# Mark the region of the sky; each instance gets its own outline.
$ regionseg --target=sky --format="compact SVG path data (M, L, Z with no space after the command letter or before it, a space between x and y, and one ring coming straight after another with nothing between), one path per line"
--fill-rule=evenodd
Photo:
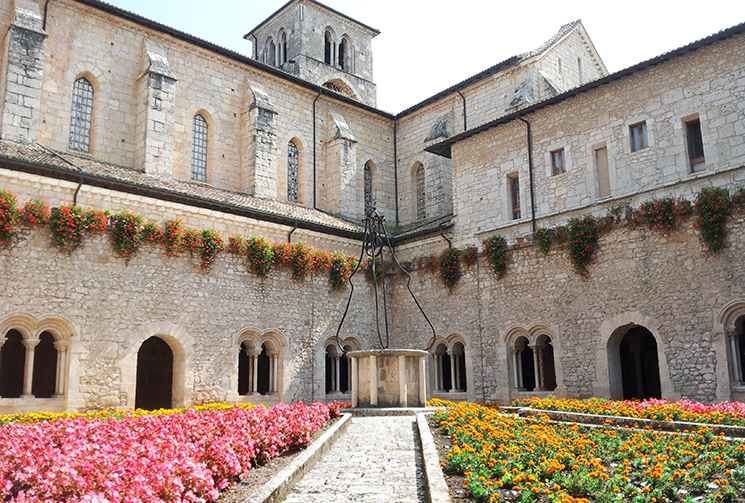
M614 2L599 0L506 1L486 0L320 0L326 5L380 31L373 41L373 80L377 84L378 108L393 113L401 111L503 60L536 48L558 31L562 25L580 19L610 73L623 69L745 21L745 0L709 0L705 2L657 0ZM243 54L251 56L251 43L241 37L285 4L287 0L106 0L111 4Z

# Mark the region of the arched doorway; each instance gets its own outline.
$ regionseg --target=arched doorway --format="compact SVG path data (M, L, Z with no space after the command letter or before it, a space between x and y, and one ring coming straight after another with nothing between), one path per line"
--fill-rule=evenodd
M623 399L634 399L661 398L661 387L657 347L657 343L653 334L643 326L631 326L619 340L616 357L620 366L621 380L623 392Z
M23 394L24 378L24 370L26 350L22 342L23 338L20 332L11 329L6 335L2 347L0 347L0 397L5 398L19 398Z
M153 410L172 407L173 371L174 356L170 346L161 338L154 336L144 341L138 352L136 382L135 407L147 410Z

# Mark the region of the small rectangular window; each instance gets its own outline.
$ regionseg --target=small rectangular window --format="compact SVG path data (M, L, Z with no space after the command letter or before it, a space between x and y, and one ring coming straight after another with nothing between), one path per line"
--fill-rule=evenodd
M692 172L698 172L705 169L705 162L702 136L700 122L699 118L685 123L686 127L687 144L689 161Z
M595 149L595 165L597 173L598 191L599 198L610 196L611 192L610 187L610 181L607 146L603 146Z
M510 194L512 217L513 221L521 218L520 198L519 187L519 178L517 174L508 176L508 182Z
M631 140L631 151L634 152L648 147L647 131L647 127L646 122L642 122L630 126Z
M552 171L552 175L558 175L566 172L565 159L565 152L563 148L550 152L551 158Z

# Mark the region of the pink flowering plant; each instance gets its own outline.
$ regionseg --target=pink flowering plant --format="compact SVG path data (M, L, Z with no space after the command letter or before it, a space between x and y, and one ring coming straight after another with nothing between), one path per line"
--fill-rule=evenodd
M186 229L184 222L180 219L169 219L165 221L163 243L166 255L170 257L179 253L182 251Z
M199 256L201 261L200 266L202 269L211 270L219 254L225 250L225 243L221 234L216 229L204 229L201 234L199 241Z
M477 246L467 245L463 250L461 256L463 263L468 267L475 265L478 260L479 256L479 252Z
M446 248L441 253L438 260L439 270L439 277L442 282L447 288L451 294L453 290L462 276L460 262L461 264L461 251L456 248Z
M565 246L571 262L576 273L584 277L589 276L588 266L594 262L594 257L598 247L600 230L597 219L590 215L586 215L581 217L571 217L567 226L567 237L565 242Z
M202 411L191 409L179 413L125 414L121 418L61 417L54 420L31 423L11 422L0 425L0 501L64 501L69 502L118 501L185 502L216 501L222 491L254 467L267 462L286 451L300 449L310 444L314 433L327 424L332 414L338 415L339 408L318 404L309 405L297 404L279 404L271 408L228 407Z
M0 190L0 248L8 246L15 240L17 231L17 226L21 218L21 214L18 209L15 195L8 191Z
M164 231L158 223L154 221L148 221L144 223L142 230L142 241L149 244L154 245L158 245L162 243L164 238Z

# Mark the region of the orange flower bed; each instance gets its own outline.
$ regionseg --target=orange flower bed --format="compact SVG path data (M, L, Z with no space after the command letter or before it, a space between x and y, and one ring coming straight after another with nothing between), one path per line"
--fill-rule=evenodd
M665 433L648 429L642 430L606 427L589 427L552 421L545 416L537 418L521 418L501 413L493 407L463 403L439 410L433 415L434 424L453 438L454 446L443 465L446 472L463 475L467 491L475 501L544 502L678 502L682 503L732 501L742 501L745 496L745 444L716 436L705 426L691 432Z

